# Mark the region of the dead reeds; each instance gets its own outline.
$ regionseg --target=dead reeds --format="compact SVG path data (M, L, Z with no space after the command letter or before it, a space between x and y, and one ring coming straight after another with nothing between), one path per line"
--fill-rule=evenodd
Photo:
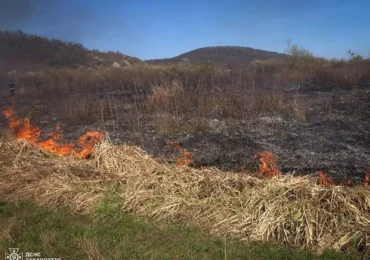
M67 158L58 158L48 155L30 144L2 138L0 144L0 149L6 153L0 160L0 197L13 201L33 198L40 205L53 206L66 205L77 211L89 211L102 197L112 182L122 188L115 190L116 195L122 199L123 209L137 214L151 217L157 220L169 220L177 223L199 226L204 232L246 240L276 242L319 251L326 248L342 249L351 246L355 243L369 244L370 234L370 189L364 185L350 187L320 187L308 176L295 177L290 174L283 175L270 179L260 179L247 175L221 171L215 168L196 169L188 167L159 163L138 147L128 146L114 146L106 141L99 144L92 160L82 160Z

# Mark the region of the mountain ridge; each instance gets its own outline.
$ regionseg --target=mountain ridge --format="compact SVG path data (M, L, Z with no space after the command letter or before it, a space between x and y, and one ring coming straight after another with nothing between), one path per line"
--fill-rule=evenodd
M39 68L78 68L80 67L95 68L107 66L113 66L114 62L116 66L127 66L145 62L137 58L126 55L119 52L110 51L106 52L99 51L95 49L91 50L79 43L71 42L25 33L19 30L15 31L0 31L0 70L16 69L25 70Z
M154 65L176 65L182 62L189 62L192 64L212 64L219 67L225 67L237 65L242 66L246 66L255 60L285 59L288 56L286 54L270 51L261 50L248 47L238 46L213 46L209 47L204 47L195 49L181 54L171 58L145 60L146 63Z

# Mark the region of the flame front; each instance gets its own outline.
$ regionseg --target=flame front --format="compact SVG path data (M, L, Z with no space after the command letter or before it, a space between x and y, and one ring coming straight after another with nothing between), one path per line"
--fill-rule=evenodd
M179 158L178 161L178 165L183 166L187 166L193 161L192 157L192 153L186 150L184 150L183 153L183 157Z
M365 186L366 186L370 185L370 172L368 172L367 174L366 172L365 179L365 183L364 181Z
M326 172L322 171L319 172L320 181L320 185L324 187L335 185L333 181L328 175Z
M74 156L80 158L88 158L92 153L96 144L104 138L104 134L100 132L89 131L78 139L78 146L73 143L62 143L61 140L63 137L63 133L59 125L56 126L55 131L52 131L49 135L49 139L43 141L39 141L40 135L40 131L39 127L32 125L30 121L30 118L18 119L15 116L15 112L13 108L9 106L3 113L9 121L10 129L16 133L18 139L27 140L32 143L39 146L45 150L51 152L55 153L61 156Z
M183 153L183 157L178 158L177 160L177 164L180 166L189 166L189 165L193 160L193 154L189 151L185 149L182 148L182 146L172 141L168 142L168 148L171 152L172 150L172 155L174 158L174 153L181 152Z
M79 152L77 156L81 158L87 158L91 155L96 144L101 141L104 137L104 134L100 132L92 131L88 131L87 133L79 138L79 145L83 148L82 151Z
M270 178L272 178L280 174L281 172L277 167L276 162L277 164L277 160L276 155L270 152L262 152L264 153L259 153L255 155L254 154L254 158L259 158L260 163L259 172L260 176L267 176Z
M30 122L29 118L20 119L16 119L15 117L15 113L12 107L6 109L3 113L10 123L10 129L17 133L17 138L30 140L30 142L37 142L40 136L40 130L37 126L33 126Z

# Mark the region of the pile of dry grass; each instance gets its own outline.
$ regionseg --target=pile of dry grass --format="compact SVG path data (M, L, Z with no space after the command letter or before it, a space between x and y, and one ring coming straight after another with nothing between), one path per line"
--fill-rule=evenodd
M12 161L18 156L18 162L9 166L0 165L0 196L13 201L32 197L42 205L66 205L75 210L89 210L103 195L112 181L121 186L116 192L122 199L124 209L160 220L167 220L199 226L203 231L245 240L278 242L320 251L325 248L342 249L355 243L367 244L370 239L370 190L364 186L349 187L334 187L324 188L317 185L308 177L294 177L288 174L271 180L262 180L254 177L228 172L223 172L215 168L198 169L158 163L138 147L122 146L114 146L107 142L99 143L93 160L85 161L63 158L45 158L39 151L28 154L23 161L18 142L3 141L0 145L0 149L4 149L4 145L10 147ZM87 172L86 176L76 175L76 169L80 172Z
M84 212L89 212L92 206L100 201L104 192L108 189L105 182L111 177L107 176L96 178L96 176L102 176L97 172L84 161L71 158L64 158L56 156L46 152L35 146L25 141L16 141L5 138L0 138L0 149L2 152L0 158L0 198L10 201L33 200L38 204L42 206L69 206L73 211Z
M328 247L340 249L355 238L363 242L370 239L370 190L363 186L350 188L342 187L323 188L317 185L308 177L294 177L288 174L271 180L261 180L254 177L227 172L223 172L215 168L202 169L196 169L158 163L137 147L119 146L113 146L108 143L101 143L96 152L96 168L118 174L125 182L125 190L122 196L127 210L151 216L157 219L175 219L198 226L203 229L219 235L227 235L244 240L273 241L319 250Z

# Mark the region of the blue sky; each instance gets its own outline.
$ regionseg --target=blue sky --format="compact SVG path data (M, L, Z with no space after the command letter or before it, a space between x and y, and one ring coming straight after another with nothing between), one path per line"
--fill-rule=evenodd
M209 46L230 45L244 46L280 52L284 52L287 39L311 51L316 55L330 58L335 57L339 58L346 57L346 50L350 49L366 57L370 57L370 0L329 0L293 1L287 0L273 1L261 0L257 1L239 0L120 0L0 0L0 30L19 29L25 32L70 41L79 42L91 49L120 51L125 54L143 59L172 57L196 48Z

